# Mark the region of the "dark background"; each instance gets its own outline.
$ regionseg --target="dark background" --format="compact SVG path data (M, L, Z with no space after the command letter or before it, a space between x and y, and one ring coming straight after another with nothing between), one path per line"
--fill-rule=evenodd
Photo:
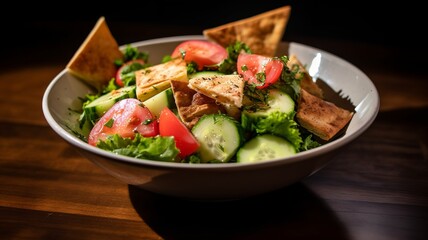
M86 37L100 16L105 16L111 31L120 45L152 38L180 35L202 34L202 30L255 15L285 5L291 5L292 9L290 18L282 40L299 42L323 49L344 58L358 66L363 63L374 68L383 67L405 68L403 61L410 63L414 71L421 71L423 62L422 53L426 53L424 48L426 31L423 8L410 1L395 4L387 2L363 1L244 1L237 2L229 1L200 1L195 3L186 1L173 2L159 1L140 1L131 2L119 1L111 3L103 2L78 1L46 3L40 2L25 3L11 2L8 8L3 9L6 14L0 16L2 33L1 38L1 69L25 65L58 63L65 65ZM353 59L347 59L347 51L354 51L356 45L359 51ZM343 46L337 47L339 41Z

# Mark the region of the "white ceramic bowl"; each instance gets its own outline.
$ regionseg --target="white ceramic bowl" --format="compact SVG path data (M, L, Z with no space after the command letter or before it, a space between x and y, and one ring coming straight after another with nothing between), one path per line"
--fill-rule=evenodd
M343 136L318 148L306 151L285 159L275 159L268 161L246 164L233 163L221 164L191 164L164 162L136 159L111 153L89 145L74 135L69 129L71 122L70 108L75 109L79 107L78 97L83 97L90 92L88 86L68 73L64 70L57 75L48 86L43 97L42 105L45 118L54 131L83 155L110 174L125 183L137 186L149 191L171 196L196 200L226 200L243 198L275 190L294 183L317 172L331 160L331 154L358 137L369 127L376 117L379 110L379 95L372 81L360 70L346 61L325 51L297 43L281 43L279 53L294 53L308 67L310 74L323 80L336 92L341 91L344 96L348 96L355 106L356 113ZM190 39L201 39L203 36L179 36L143 41L130 44L150 53L150 63L160 63L162 57L171 53L175 46L182 41Z

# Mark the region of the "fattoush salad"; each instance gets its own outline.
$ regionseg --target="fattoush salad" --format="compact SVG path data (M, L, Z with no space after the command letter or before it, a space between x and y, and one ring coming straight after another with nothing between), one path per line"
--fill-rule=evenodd
M339 107L323 99L323 92L311 78L297 56L272 56L252 51L251 45L242 40L235 40L222 44L211 39L191 39L180 42L170 54L166 55L160 63L150 63L150 54L130 45L120 49L105 22L105 18L100 18L95 27L67 66L68 71L92 86L95 91L84 96L81 109L75 109L79 114L79 138L91 145L121 155L148 160L187 163L244 163L262 161L278 158L285 158L319 146L333 140L352 118L353 112Z

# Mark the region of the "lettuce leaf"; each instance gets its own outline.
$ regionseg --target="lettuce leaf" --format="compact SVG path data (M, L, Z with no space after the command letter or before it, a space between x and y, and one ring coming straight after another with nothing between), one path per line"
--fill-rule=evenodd
M251 132L255 132L257 134L263 134L268 133L285 138L298 150L303 142L299 129L299 125L294 119L295 113L291 114L287 114L283 112L276 111L268 115L255 118L250 118L243 115L242 122L243 128Z
M123 138L117 134L109 136L105 141L100 140L97 144L97 147L118 154L136 158L171 162L175 160L179 152L175 145L174 137L164 137L160 136L152 137L144 137L140 134L136 134L134 139L128 138Z

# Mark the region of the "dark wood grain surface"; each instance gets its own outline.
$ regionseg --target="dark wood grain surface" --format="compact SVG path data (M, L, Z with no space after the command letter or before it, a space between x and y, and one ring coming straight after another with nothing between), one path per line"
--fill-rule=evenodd
M0 239L227 239L308 239L383 240L402 239L417 240L428 239L428 74L415 66L409 58L415 54L400 46L334 38L287 35L293 40L323 49L347 60L365 72L374 82L380 94L381 106L378 116L368 130L338 153L330 164L312 176L293 185L267 194L237 201L214 203L185 201L148 192L120 182L81 156L52 130L44 119L41 106L42 96L47 85L64 67L95 22L87 20L75 25L69 22L32 22L34 31L43 29L48 36L60 36L57 41L39 42L34 46L10 46L3 49L0 72L1 91L0 112ZM112 24L112 31L118 38L119 44L158 37L200 33L200 29L183 26L179 29L175 27L146 25L139 23L125 25L119 21Z

